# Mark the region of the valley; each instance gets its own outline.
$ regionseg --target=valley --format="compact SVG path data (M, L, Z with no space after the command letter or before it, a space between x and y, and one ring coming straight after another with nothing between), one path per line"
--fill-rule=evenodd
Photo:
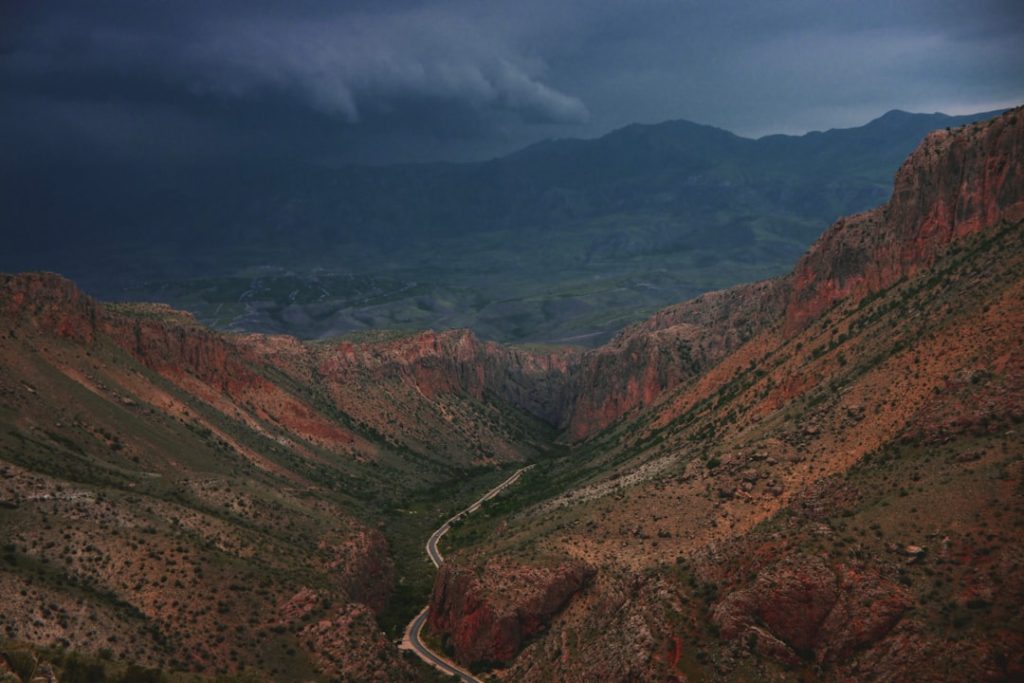
M95 681L145 675L166 680L444 680L394 642L426 602L425 643L484 681L1014 680L1024 675L1024 438L1024 110L1017 108L989 119L930 132L898 168L889 200L833 223L787 271L757 258L741 283L662 307L591 348L558 344L500 345L465 329L429 331L363 329L348 336L302 341L293 336L212 329L197 317L162 304L100 303L61 276L39 272L0 276L0 525L5 537L0 575L0 677L34 657L68 680L75 667L98 667ZM316 302L316 282L288 274L265 279L230 279L175 291L214 317L216 296ZM404 278L324 281L355 301L412 296ZM555 338L611 332L592 321L545 328ZM609 327L626 321L611 307L596 303Z

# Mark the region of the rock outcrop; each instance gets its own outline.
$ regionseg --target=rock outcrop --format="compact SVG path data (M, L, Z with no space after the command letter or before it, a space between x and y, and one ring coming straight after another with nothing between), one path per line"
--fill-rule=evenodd
M745 638L754 640L756 649L764 655L786 664L795 664L803 657L813 656L819 662L845 661L853 651L878 641L893 628L913 602L905 589L875 575L856 571L848 567L831 567L819 558L810 557L781 562L760 572L749 587L729 594L715 604L711 611L711 619L718 627L723 638L730 640Z
M841 219L828 229L799 262L790 277L792 291L786 311L786 327L790 333L816 317L838 300L861 297L881 290L933 264L937 256L953 242L1001 221L1016 222L1024 219L1024 110L1018 108L987 122L972 124L954 131L942 130L930 133L897 171L892 198L885 205L860 215Z
M71 281L52 273L24 273L17 275L0 274L0 317L28 321L39 331L85 343L91 343L96 330L98 307L92 299L80 291Z
M429 331L371 345L341 342L326 352L323 361L323 372L340 380L370 373L383 378L397 379L415 387L429 398L448 393L463 393L482 401L489 394L554 426L560 426L564 421L572 399L572 375L581 352L571 347L553 348L547 351L529 351L478 340L469 330L451 330L442 332Z
M325 557L325 568L351 599L376 611L386 608L395 580L395 569L385 537L376 529L360 528L341 543L331 543L323 538L318 544L318 549Z
M408 663L402 660L401 654L387 639L377 626L373 613L364 606L357 604L348 606L303 627L297 635L300 646L310 653L310 658L322 674L334 679L371 682L412 681L420 680Z
M441 636L451 648L456 661L466 665L507 663L513 659L528 639L542 632L551 620L587 583L594 574L592 569L580 563L569 562L551 566L532 566L505 560L491 560L479 570L445 564L440 569L431 598L428 624L432 632Z

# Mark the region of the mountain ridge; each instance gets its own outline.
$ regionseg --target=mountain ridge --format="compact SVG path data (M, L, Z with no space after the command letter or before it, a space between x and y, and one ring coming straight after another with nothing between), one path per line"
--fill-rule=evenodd
M638 354L642 340L628 340L633 333L645 334L703 317L700 327L733 329L724 316L746 317L765 322L784 309L786 333L791 333L839 300L852 296L866 296L929 264L936 254L952 241L1000 220L1019 220L1024 214L1024 204L1019 190L1024 172L1018 150L1022 143L1015 128L1005 124L1016 115L994 118L999 129L992 137L1012 136L997 142L1004 155L985 157L985 167L975 158L968 158L971 143L946 131L932 132L898 170L891 200L878 209L839 220L819 238L786 277L718 292L663 310L649 320L619 333L610 345L597 353L606 355L624 346L623 354ZM619 406L587 406L570 420L576 438L592 433L583 425L587 411L603 416L596 422L603 427L637 405L649 404L678 381L650 365L653 374L646 381L610 391L614 401L626 401ZM711 354L714 360L737 347L742 338L757 333L757 324ZM951 185L942 182L932 159L943 159L956 179ZM689 348L701 342L686 328L677 339ZM897 226L901 234L877 232L883 225ZM605 374L603 368L596 366L583 372L592 377ZM591 401L605 392L583 391L584 401ZM667 361L676 367L684 367L678 358ZM599 381L583 378L584 384L601 385ZM717 318L707 316L726 305ZM724 304L728 298L737 300L733 307ZM942 186L930 187L937 177ZM955 183L971 183L970 190ZM889 246L878 240L884 234ZM642 396L635 393L643 385ZM994 155L988 148L982 154Z
M625 323L696 294L785 272L826 225L840 216L866 210L886 200L894 170L929 129L975 118L910 115L897 126L865 126L798 137L742 138L713 127L680 121L623 128L598 139L555 142L484 163L332 168L297 165L234 165L108 169L47 169L45 182L24 169L0 186L0 209L11 228L0 270L49 269L63 272L104 300L156 300L193 311L210 326L320 338L371 328L471 327L480 337L511 342L579 338L603 342ZM360 296L365 283L385 296Z

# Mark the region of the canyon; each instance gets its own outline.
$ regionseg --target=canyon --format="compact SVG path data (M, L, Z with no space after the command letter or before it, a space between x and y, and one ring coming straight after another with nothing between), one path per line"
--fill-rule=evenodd
M0 671L15 671L27 652L63 673L76 656L95 657L112 678L130 665L177 676L253 676L286 680L428 680L437 674L397 650L391 637L429 599L428 630L437 648L480 675L515 681L880 680L1012 680L1023 676L1024 529L1024 346L1024 110L1016 108L987 121L930 133L899 169L891 199L879 208L836 221L785 276L707 294L658 312L595 349L499 345L462 330L365 334L329 341L213 331L166 305L98 303L57 274L0 275L0 525L3 535ZM446 560L434 578L421 547L433 527L526 462L534 464L519 483L456 524L442 542Z

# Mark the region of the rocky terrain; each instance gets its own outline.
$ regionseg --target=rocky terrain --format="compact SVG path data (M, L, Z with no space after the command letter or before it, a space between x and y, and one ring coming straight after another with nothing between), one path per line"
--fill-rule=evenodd
M28 274L0 277L0 527L5 532L0 577L0 674L23 678L29 656L63 675L82 664L70 651L98 659L108 679L140 666L172 677L234 675L279 679L418 680L434 674L398 653L387 635L430 599L429 636L457 662L513 681L866 680L1013 680L1023 677L1024 529L1024 346L1024 111L1018 108L987 122L931 133L901 167L886 205L836 222L785 277L712 293L661 311L595 350L502 347L461 331L369 335L326 342L301 342L291 337L217 333L162 305L96 303L58 275ZM453 526L432 592L421 542L446 516L525 460L536 463L518 484Z
M479 577L475 572L446 564L441 567L433 592L428 624L434 632L449 637L455 656L459 661L470 664L505 664L513 659L525 641L543 630L552 616L564 608L570 599L584 587L593 574L593 570L585 565L571 562L553 566L517 565L504 560L487 563Z
M487 566L468 591L482 605L493 594L508 602L507 579L493 566L582 562L595 576L505 668L509 680L1014 680L1024 676L1024 626L1017 607L1024 598L1024 488L1024 443L1019 432L1024 415L1024 229L1024 112L1017 109L995 120L929 135L900 168L891 201L876 210L837 221L785 277L704 296L663 311L582 358L576 376L577 398L566 420L573 451L563 461L543 464L488 512L452 533L447 577ZM470 652L451 645L462 661L507 661L507 653ZM438 624L438 632L465 637L466 623ZM433 608L442 609L452 600L437 588Z
M381 529L399 528L424 495L445 511L449 500L430 492L443 485L458 498L452 479L469 481L482 472L537 456L549 438L543 423L520 406L544 417L556 409L546 385L567 369L572 350L537 354L480 343L467 332L428 333L357 343L303 344L291 338L218 334L163 306L98 304L57 275L25 274L0 279L0 419L0 522L4 531L0 638L94 653L150 667L207 674L258 671L276 678L299 679L316 673L355 680L410 680L420 675L404 662L376 620L383 611L409 609L393 593L397 581L394 553ZM413 530L417 552L433 521L428 514Z

